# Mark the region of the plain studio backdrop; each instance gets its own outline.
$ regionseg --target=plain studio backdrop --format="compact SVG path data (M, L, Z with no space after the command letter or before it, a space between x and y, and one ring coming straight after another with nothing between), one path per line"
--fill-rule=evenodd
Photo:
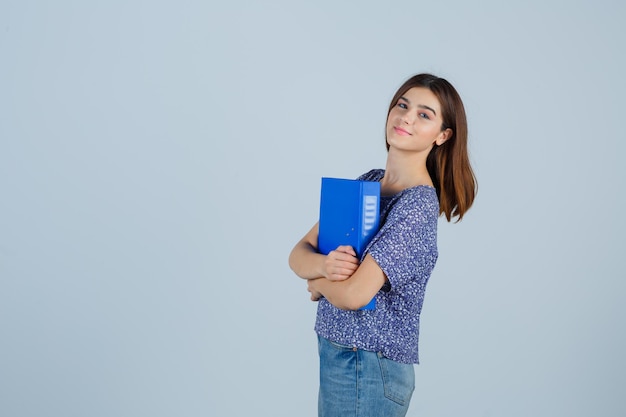
M468 112L471 157L479 183L478 199L461 224L440 223L439 261L429 283L423 312L417 386L408 416L450 417L626 416L626 345L624 249L626 173L624 163L626 13L623 1L440 2L404 1L227 2L197 1L2 1L0 5L0 413L3 417L274 416L316 416L318 348L313 330L316 305L308 299L305 283L288 270L287 259L292 246L317 220L321 176L353 178L385 163L384 128L389 99L404 80L417 72L432 72L448 79L460 92Z

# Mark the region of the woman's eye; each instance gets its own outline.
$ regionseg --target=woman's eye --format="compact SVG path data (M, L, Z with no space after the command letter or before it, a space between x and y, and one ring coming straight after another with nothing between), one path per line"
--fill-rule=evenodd
M398 103L398 107L403 108L401 109L406 109L408 108L406 104L404 103Z
M419 116L426 119L430 119L431 118L427 115L429 114L423 113L419 113Z

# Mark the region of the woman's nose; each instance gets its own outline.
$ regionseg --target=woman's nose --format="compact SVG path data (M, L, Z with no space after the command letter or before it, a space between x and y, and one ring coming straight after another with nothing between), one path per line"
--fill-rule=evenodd
M413 120L413 118L410 113L406 113L401 116L401 121L406 124L411 124Z

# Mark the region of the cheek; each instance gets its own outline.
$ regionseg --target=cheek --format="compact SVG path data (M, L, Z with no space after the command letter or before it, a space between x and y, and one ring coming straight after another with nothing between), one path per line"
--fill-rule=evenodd
M388 121L392 121L396 119L400 116L403 111L403 110L396 106L392 108L388 115L387 120Z
M433 124L429 124L429 125L422 128L422 131L429 136L431 136L435 138L438 137L441 132L439 128Z
M392 119L393 118L392 113L390 113L387 119L386 124L386 130L388 130L393 126Z

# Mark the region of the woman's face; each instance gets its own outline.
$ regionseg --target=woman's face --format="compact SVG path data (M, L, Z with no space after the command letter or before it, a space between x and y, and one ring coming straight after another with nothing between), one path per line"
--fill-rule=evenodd
M443 120L438 99L428 88L414 87L401 96L390 111L387 121L386 133L389 146L403 151L422 152L428 153L436 142L439 146L453 134L451 129L441 130Z

